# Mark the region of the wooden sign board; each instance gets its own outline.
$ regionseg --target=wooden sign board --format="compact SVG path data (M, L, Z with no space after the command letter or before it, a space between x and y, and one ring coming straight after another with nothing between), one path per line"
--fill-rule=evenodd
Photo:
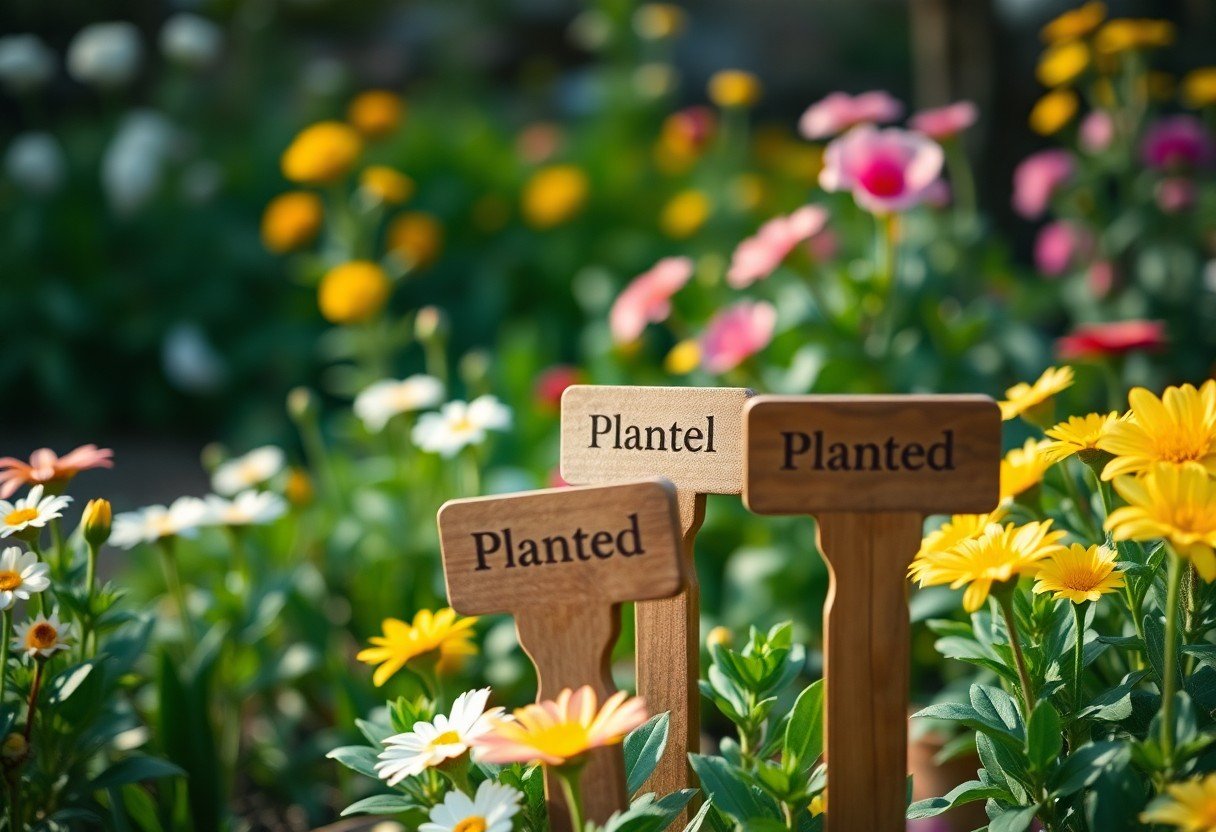
M573 484L604 483L640 477L662 476L676 486L687 582L684 591L675 597L640 603L636 606L636 642L638 689L652 711L670 713L669 741L663 756L643 790L663 795L693 785L687 755L700 749L700 652L699 589L692 560L695 538L703 520L706 493L738 494L743 490L743 407L753 392L745 388L707 388L574 385L566 389L561 402L561 475Z
M745 429L747 456L744 501L751 510L764 514L815 514L820 548L832 574L825 612L825 750L831 794L826 832L895 832L905 829L909 652L906 570L920 545L924 515L936 513L984 513L996 507L999 497L999 464L1001 457L1001 417L995 401L983 396L768 396L754 398L747 406Z
M615 691L610 672L611 651L619 633L619 604L626 601L661 598L680 592L683 584L683 560L674 488L663 480L653 480L607 486L562 488L450 501L439 510L438 521L446 584L450 606L465 615L509 613L515 617L520 642L537 669L539 699L553 699L563 689L591 685L602 702ZM589 818L603 824L613 812L627 808L622 750L608 747L591 753L583 779L585 807ZM570 829L558 784L548 781L551 828L558 832Z

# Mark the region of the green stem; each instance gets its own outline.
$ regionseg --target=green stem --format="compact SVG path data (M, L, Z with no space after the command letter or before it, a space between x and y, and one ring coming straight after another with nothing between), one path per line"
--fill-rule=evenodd
M1160 742L1166 769L1167 778L1172 774L1174 746L1173 703L1176 686L1176 669L1177 649L1176 642L1177 634L1180 590L1183 573L1182 560L1171 548L1169 558L1165 620L1162 691L1160 722L1161 733Z
M26 721L23 731L23 736L28 747L31 737L33 725L36 715L38 702L45 664L45 658L35 656L35 672L29 696Z
M187 599L175 556L172 537L165 537L158 541L157 549L161 556L161 563L168 592L174 598L186 642L192 645L195 639L193 623L189 614Z
M1076 642L1074 646L1073 722L1070 731L1069 753L1073 753L1081 744L1080 738L1081 719L1079 715L1082 707L1082 693L1083 689L1082 678L1084 666L1084 651L1085 615L1087 603L1071 604L1073 612L1076 634Z
M98 546L86 542L87 548L86 577L86 612L82 622L83 628L81 640L81 654L82 660L87 659L90 649L90 642L94 637L93 627L94 613L93 609L96 579L96 565L98 554Z
M1026 664L1015 619L1012 601L1012 589L995 593L1005 621L1012 650L1020 682L1023 704L1025 709L1024 718L1029 719L1035 699L1034 688Z
M584 812L579 784L581 773L581 764L556 767L553 771L559 779L571 819L571 828L577 832L583 832L585 827Z
M0 710L2 710L7 687L9 656L13 625L13 610L10 608L3 611L3 622L2 643L0 643Z

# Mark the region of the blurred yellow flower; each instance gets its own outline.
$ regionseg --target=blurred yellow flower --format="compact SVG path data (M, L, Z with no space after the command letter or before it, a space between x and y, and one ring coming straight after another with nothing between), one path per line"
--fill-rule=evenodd
M1139 474L1149 470L1158 462L1177 464L1189 462L1199 463L1211 474L1216 475L1216 380L1209 380L1197 389L1191 384L1167 388L1160 399L1145 388L1134 388L1129 394L1130 416L1109 427L1098 447L1116 456L1103 468L1102 477L1106 481L1123 474Z
M812 817L816 817L824 814L827 809L827 789L814 796L807 807Z
M407 212L399 215L390 222L386 232L386 244L389 251L402 259L413 268L420 269L431 265L438 257L443 247L444 232L441 224L433 215L423 212Z
M700 365L701 357L701 351L699 343L696 339L686 339L676 344L668 353L664 362L665 370L672 375L685 375L692 372Z
M1020 416L1034 417L1036 425L1044 420L1038 418L1048 414L1043 412L1053 406L1053 397L1074 384L1074 370L1069 366L1050 367L1032 384L1021 382L1007 389L1005 393L1006 399L999 403L1003 420L1007 421Z
M279 254L298 249L309 244L318 235L323 219L323 205L318 195L305 191L292 191L280 195L271 200L264 211L261 223L261 237L264 245L268 250Z
M1040 484L1046 471L1054 463L1043 453L1050 440L1040 440L1028 439L1022 447L1011 449L1000 463L1000 497L1002 502L1013 498Z
M1107 10L1105 4L1096 1L1088 2L1078 8L1067 11L1051 21L1042 28L1040 34L1044 41L1051 43L1083 37L1093 32L1105 19Z
M331 184L341 179L350 172L362 151L363 143L358 133L348 125L340 122L330 121L315 124L307 128L296 136L281 157L282 172L288 180L303 184L322 185Z
M931 565L933 556L954 548L965 541L979 537L989 525L1000 522L1007 513L1005 507L999 507L990 513L974 515L954 515L946 522L923 539L919 550L908 571L909 580L919 581L923 572Z
M384 166L370 166L360 174L360 189L376 202L391 205L396 205L406 202L413 194L415 186L411 178L390 167Z
M351 261L335 267L325 274L318 289L318 305L323 316L332 323L343 325L366 322L381 312L387 302L391 288L390 280L378 264L370 261Z
M1114 480L1114 488L1129 505L1115 509L1106 520L1105 526L1115 540L1145 541L1163 539L1169 541L1178 555L1189 559L1206 582L1216 579L1216 493L1216 482L1201 464L1188 462L1182 465L1158 463L1140 477L1120 476Z
M1099 600L1102 595L1114 592L1124 586L1124 573L1116 568L1116 551L1106 546L1092 545L1088 547L1074 543L1052 557L1041 562L1033 589L1034 593L1052 592L1054 600L1066 599L1075 604Z
M1090 63L1090 54L1088 46L1080 40L1069 40L1052 44L1044 52L1037 65L1036 76L1043 85L1049 87L1057 87L1071 83L1083 73Z
M349 105L347 115L349 122L365 137L373 139L383 137L395 131L403 118L405 106L401 98L391 92L380 90L371 90L358 95Z
M684 239L692 236L703 226L711 211L712 206L709 197L703 192L692 188L678 193L669 200L662 210L659 220L659 225L664 234L675 239Z
M1199 108L1216 105L1216 66L1195 69L1186 75L1182 82L1181 98L1186 105L1193 108Z
M757 76L749 72L735 69L719 70L711 76L708 85L708 96L713 103L722 108L733 108L754 106L759 100L762 93L762 87Z
M645 3L637 8L633 17L633 27L639 37L648 40L663 40L677 35L685 28L687 15L681 7L672 3Z
M716 626L710 630L706 637L706 647L721 646L729 647L733 641L733 634L731 630L724 626Z
M1058 132L1074 118L1079 108L1079 99L1073 91L1068 89L1057 89L1041 97L1033 107L1028 120L1029 126L1038 134L1047 136Z
M415 658L431 662L438 668L477 653L472 630L478 619L474 617L460 618L453 609L445 607L437 611L419 610L410 624L390 617L382 622L383 635L370 637L371 646L359 652L356 657L358 661L378 666L373 676L373 684L380 686Z
M1109 21L1099 30L1095 38L1095 48L1100 52L1107 55L1118 55L1128 51L1158 48L1170 45L1175 39L1175 27L1170 21L1154 19L1136 19L1124 18Z
M1139 817L1140 823L1175 827L1180 832L1209 832L1216 827L1216 772L1167 786L1166 794L1153 801Z
M572 165L557 165L538 170L526 184L523 191L521 210L526 221L535 228L548 229L569 221L582 210L587 200L590 188L587 176L581 169Z
M1074 416L1047 430L1046 434L1051 440L1044 446L1043 453L1053 464L1080 453L1083 459L1098 450L1100 441L1105 437L1111 426L1118 422L1120 418L1118 413L1112 412L1107 414L1093 413L1083 416Z
M284 495L291 504L298 507L310 504L314 497L315 492L312 480L306 470L298 467L291 467L288 471L284 491Z

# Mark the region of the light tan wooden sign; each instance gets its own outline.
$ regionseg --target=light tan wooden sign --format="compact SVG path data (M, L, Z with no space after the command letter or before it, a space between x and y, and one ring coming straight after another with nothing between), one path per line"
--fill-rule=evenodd
M561 421L561 475L573 484L603 483L638 477L662 476L676 485L687 581L685 590L674 597L640 603L635 608L638 689L653 712L670 712L668 745L654 773L642 789L663 795L692 785L687 753L699 751L700 723L700 665L699 588L693 566L694 539L704 520L705 493L739 494L743 486L743 408L752 391L744 388L696 388L575 385L563 393Z
M825 750L831 794L826 832L896 832L905 828L909 646L906 571L920 544L924 515L936 513L982 513L994 509L998 503L1001 418L996 402L981 396L763 396L748 402L745 427L747 454L744 501L751 510L764 514L815 514L819 545L832 575L825 611Z
M514 615L520 642L536 667L539 699L554 699L562 689L591 685L602 701L615 691L610 670L611 651L619 634L619 604L627 601L662 598L682 591L684 567L674 489L668 481L654 480L605 486L561 488L450 501L439 510L438 523L448 597L453 608L466 615L505 613ZM627 808L623 760L619 746L591 753L583 780L587 817L603 824L613 812ZM551 779L546 783L552 830L570 832L559 785Z

